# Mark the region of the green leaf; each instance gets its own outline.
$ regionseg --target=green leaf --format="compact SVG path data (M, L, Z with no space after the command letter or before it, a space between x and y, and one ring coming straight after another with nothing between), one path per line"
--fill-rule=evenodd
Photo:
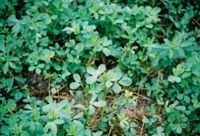
M119 84L115 83L112 88L115 93L120 93L121 91L121 86Z
M106 69L106 66L103 64L101 64L98 68L97 72L98 74L99 75L103 73Z
M96 102L93 102L93 105L97 107L102 107L106 106L106 102L102 100L100 100Z
M130 86L132 83L132 79L128 77L124 77L119 81L119 85L120 84L124 86Z
M76 82L72 82L70 85L70 89L78 89L80 85L80 83Z
M9 65L12 69L16 69L18 67L14 64L16 63L10 62Z
M200 64L194 64L196 65L192 66L192 73L197 76L200 76Z
M184 106L176 106L176 110L177 109L181 111L185 111L186 109L186 107Z
M146 124L149 123L149 119L145 117L143 117L142 122Z
M100 131L93 133L92 136L102 136L103 135L103 131Z
M164 131L164 128L160 126L156 128L158 134L159 133L160 133Z
M16 108L16 102L14 100L10 99L6 102L8 103L5 105L5 109L6 108L8 112L11 112L15 110Z
M10 130L8 126L1 126L0 130L2 135L6 135L9 136L9 135L10 131L9 133Z
M182 133L182 129L179 125L176 129L176 131L179 135L180 134Z
M97 77L95 76L90 76L86 78L86 83L89 84L93 84L95 81L96 83Z
M76 82L81 82L81 78L80 78L79 74L74 74L73 77Z
M9 68L9 63L7 61L3 66L3 73L6 74L8 72Z
M26 80L26 79L22 77L17 76L16 75L15 80L21 83L22 84L24 84Z
M191 102L190 101L190 97L186 95L184 97L184 101L187 103Z
M55 124L60 125L64 123L65 123L63 119L56 119L54 122Z
M151 14L156 15L154 14L158 14L161 10L160 8L156 7L152 9Z
M111 81L107 81L106 84L107 89L108 88L112 86L113 83Z
M180 83L181 82L181 78L178 77L173 75L169 75L171 76L168 76L168 81L172 82L173 84L175 82Z
M87 73L91 74L92 75L96 75L96 69L95 71L94 67L89 66L88 68L87 66Z
M95 112L95 109L91 104L88 109L88 111L89 109L88 114L91 115Z
M111 54L111 50L107 48L103 48L103 50L102 50L105 55L106 56L110 56Z
M7 3L8 5L8 0L1 0L0 3L0 9L2 9L6 8Z
M113 70L109 70L106 74L109 81L113 81L114 82L118 81L121 77L122 75L121 71L117 70L119 69L115 69Z
M53 122L49 122L45 125L44 130L46 134L47 134L49 130L51 131L54 136L58 135L57 134L57 127L55 123Z
M11 88L12 88L14 80L14 77L12 78L7 79L7 83L6 81L7 85L7 88L9 92Z
M32 136L26 131L22 131L21 134L21 136Z
M36 73L39 74L41 73L41 69L37 68L36 69Z
M12 28L12 32L17 33L20 31L20 24L18 20Z
M50 61L50 59L54 57L55 53L55 52L48 49L44 49L42 52L40 59L44 61Z
M107 39L109 38L105 37L101 40L103 40L103 46L108 46L112 44L112 41L110 40Z
M81 112L79 113L72 118L77 119L78 119L83 117L85 115L83 114L85 113Z
M0 35L0 51L5 52L5 47L4 40L5 36L4 35Z

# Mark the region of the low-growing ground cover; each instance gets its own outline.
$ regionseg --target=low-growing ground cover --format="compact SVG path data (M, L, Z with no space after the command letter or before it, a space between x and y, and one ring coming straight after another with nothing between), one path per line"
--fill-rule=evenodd
M129 136L142 135L165 136L172 135L191 136L200 135L200 38L200 0L175 0L171 1L165 0L50 0L0 0L0 116L0 135L7 136L13 135L18 136L89 136Z

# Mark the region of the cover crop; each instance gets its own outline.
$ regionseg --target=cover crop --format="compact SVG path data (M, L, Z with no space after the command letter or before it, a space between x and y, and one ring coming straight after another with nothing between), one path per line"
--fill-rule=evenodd
M200 34L200 2L196 0L175 0L171 1L163 0L41 0L0 0L0 124L0 135L7 136L13 135L18 136L89 136L127 136L144 135L163 136L178 135L185 136L200 135Z

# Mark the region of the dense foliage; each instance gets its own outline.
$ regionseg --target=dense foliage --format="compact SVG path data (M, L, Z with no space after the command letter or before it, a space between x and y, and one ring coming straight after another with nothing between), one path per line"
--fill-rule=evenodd
M142 135L164 136L171 135L191 136L200 134L200 34L200 2L195 0L98 0L0 0L0 116L0 135L31 136L57 136L82 136L123 135L127 136Z

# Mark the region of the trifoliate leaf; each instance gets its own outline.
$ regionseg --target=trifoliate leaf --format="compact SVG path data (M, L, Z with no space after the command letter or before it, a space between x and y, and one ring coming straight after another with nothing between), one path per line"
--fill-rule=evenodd
M178 77L173 75L169 75L171 76L168 76L168 81L173 82L171 83L177 82L177 83L181 82L181 78Z

